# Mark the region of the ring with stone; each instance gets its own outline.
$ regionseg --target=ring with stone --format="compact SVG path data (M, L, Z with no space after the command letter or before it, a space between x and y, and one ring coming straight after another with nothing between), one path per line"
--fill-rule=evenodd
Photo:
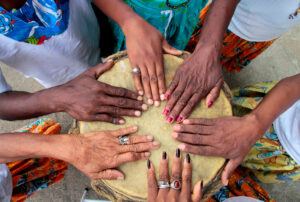
M125 145L129 143L129 137L125 136L120 136L119 139L119 141L121 145Z
M179 180L175 180L171 182L170 186L172 189L179 190L181 189L181 182Z
M133 68L132 69L132 73L140 73L140 71L141 73L140 68L135 67Z
M157 182L158 188L164 189L165 188L169 188L170 186L169 182L165 181L159 181Z

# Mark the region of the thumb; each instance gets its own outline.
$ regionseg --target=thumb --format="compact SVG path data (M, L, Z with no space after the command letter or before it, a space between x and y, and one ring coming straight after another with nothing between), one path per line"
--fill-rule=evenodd
M192 202L198 202L200 201L202 197L203 187L203 181L200 181L198 182L194 185L193 192L191 196Z
M223 83L223 79L220 79L217 83L215 87L210 91L206 98L206 103L207 107L211 107L215 100L219 97L220 91L222 87Z
M113 180L122 180L124 179L124 175L121 171L114 169L109 169L102 171L98 173L98 179Z
M167 40L165 38L163 41L162 48L165 53L173 55L182 55L183 52L175 48L168 44Z
M223 185L227 186L229 181L229 178L233 171L239 166L243 159L244 158L238 158L234 159L230 159L224 169L222 173L222 176L221 177Z
M94 77L96 79L98 79L99 76L108 70L114 65L114 61L112 60L110 60L104 63L100 63L97 65L91 68L85 72L86 75Z

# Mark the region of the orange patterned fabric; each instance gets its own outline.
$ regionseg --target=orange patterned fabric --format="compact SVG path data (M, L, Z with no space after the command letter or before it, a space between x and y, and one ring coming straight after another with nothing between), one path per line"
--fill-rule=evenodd
M13 181L13 190L12 201L17 202L25 201L29 197L38 191L58 182L63 179L64 173L67 169L68 163L63 161L52 158L37 158L33 159L28 159L10 163L6 163L11 173ZM17 133L32 133L36 134L45 135L59 134L61 129L60 125L56 123L51 119L41 119L30 124L20 129L12 132Z
M253 42L247 41L239 37L233 33L229 30L227 30L224 36L223 47L221 57L221 63L224 68L229 72L240 71L245 67L254 59L269 47L275 40L264 42ZM203 24L210 6L209 4L202 10L200 14L199 21L191 38L185 50L190 51L188 52L193 52L199 40Z

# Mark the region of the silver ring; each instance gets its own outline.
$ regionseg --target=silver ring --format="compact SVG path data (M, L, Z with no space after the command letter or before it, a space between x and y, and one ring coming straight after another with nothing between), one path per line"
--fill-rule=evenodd
M140 73L140 71L141 73L140 68L134 67L136 68L132 68L132 73Z
M170 187L175 190L180 190L181 188L181 182L179 180L175 180L171 182Z
M119 141L121 145L124 145L129 143L129 137L125 136L119 136Z
M159 181L157 182L158 188L164 189L165 188L169 188L170 186L169 182L165 181Z

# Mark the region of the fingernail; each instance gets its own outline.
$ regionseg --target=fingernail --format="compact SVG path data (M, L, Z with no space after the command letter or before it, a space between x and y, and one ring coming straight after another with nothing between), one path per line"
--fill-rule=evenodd
M153 136L147 136L148 141L149 140L153 140Z
M169 116L166 120L168 123L172 123L173 119L174 118Z
M136 126L131 127L134 129L132 130L137 130L139 128Z
M170 94L165 94L165 99L169 99L170 98Z
M148 107L147 104L143 104L142 106L142 110L145 111L149 108Z
M188 121L187 119L183 121L183 124L189 124L189 119Z
M171 132L171 135L172 137L177 138L178 137L178 133L173 132L172 134Z
M207 105L209 107L211 107L213 103L213 102L214 101L210 100Z
M148 99L148 104L151 105L153 104L153 100L152 99Z
M148 157L152 154L149 152L145 152L145 156Z
M118 175L117 180L124 180L124 177L123 176L119 176Z
M143 91L138 91L138 94L142 96L144 94Z
M125 122L125 121L121 119L120 121L119 119L119 124L124 124Z
M149 159L148 158L147 165L148 169L151 169L151 163Z
M177 131L179 131L181 129L181 125L177 124L175 125L174 125L173 129Z
M137 99L137 100L142 101L143 99L143 97L142 96L138 96Z
M158 107L160 106L160 102L159 101L155 101L154 104L157 108Z
M166 160L167 156L167 153L165 152L163 152L163 160Z
M190 155L188 154L186 154L186 157L187 163L190 163L191 161Z
M225 184L225 186L228 186L229 181L230 180L226 179Z
M109 63L107 62L112 62L114 60L110 59L105 62Z
M168 109L164 109L163 114L163 115L167 116L169 112L169 110Z
M141 111L136 111L134 112L135 116L139 116L137 117L141 116Z
M201 189L203 192L203 179L201 182Z
M180 151L177 147L176 152L176 157L179 158L180 156Z
M184 119L183 118L181 115L177 118L176 122L180 122Z
M162 102L165 98L165 95L163 94L162 95L161 93L160 98Z
M152 144L154 145L152 146L158 146L160 143L156 141L155 140Z
M184 151L185 147L185 145L183 144L179 144L178 147L180 150Z

